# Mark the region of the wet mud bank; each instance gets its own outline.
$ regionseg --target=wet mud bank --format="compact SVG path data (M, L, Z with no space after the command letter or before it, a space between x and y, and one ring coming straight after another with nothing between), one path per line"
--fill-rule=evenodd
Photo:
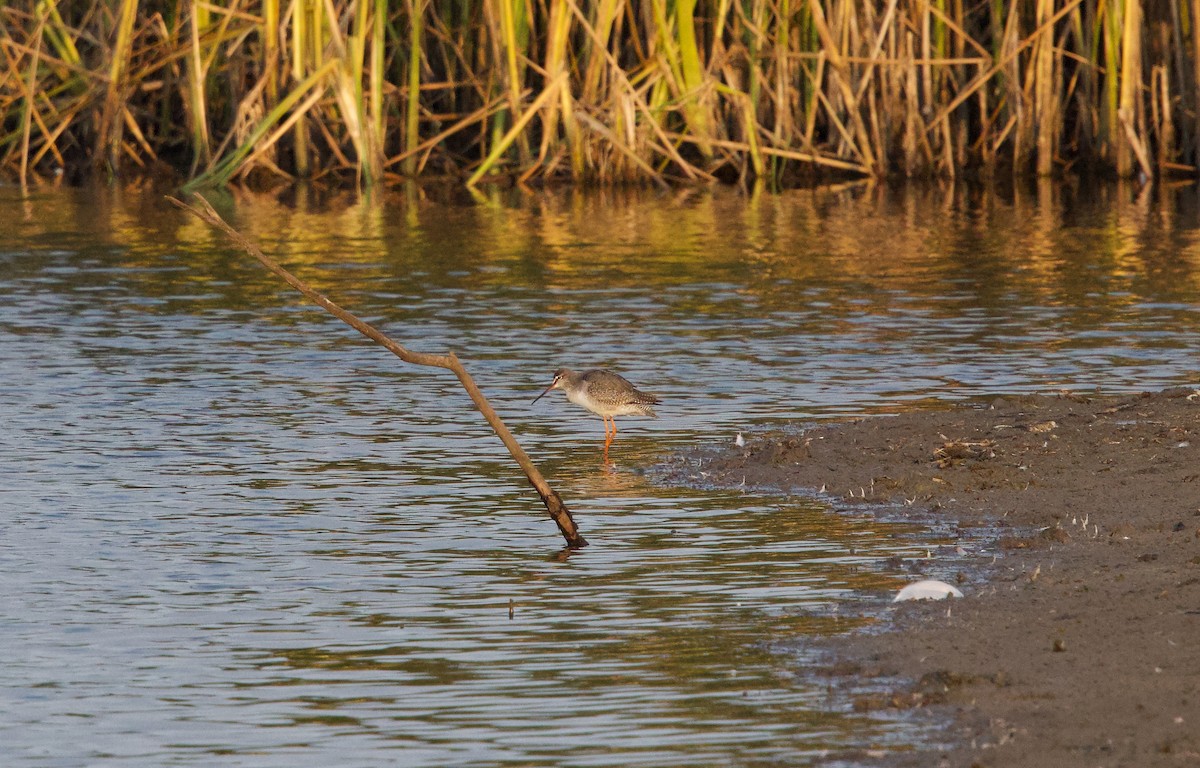
M866 750L855 762L921 766L1200 766L1200 394L1190 388L1117 398L1066 395L999 398L990 403L819 425L789 436L765 436L703 459L704 482L812 493L820 488L839 506L886 505L898 515L940 521L965 535L986 532L977 564L957 575L966 598L948 603L903 604L888 613L882 630L839 637L831 651L830 680L860 709L917 709L915 716L945 719L947 743L917 746L916 752Z

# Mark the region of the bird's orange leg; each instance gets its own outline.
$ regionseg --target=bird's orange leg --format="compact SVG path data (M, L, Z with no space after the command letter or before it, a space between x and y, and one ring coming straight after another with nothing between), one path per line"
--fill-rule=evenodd
M608 462L608 454L612 441L616 433L615 420L608 416L604 416L605 430L605 437L606 435L604 454L604 460ZM610 420L612 426L611 433L609 428Z

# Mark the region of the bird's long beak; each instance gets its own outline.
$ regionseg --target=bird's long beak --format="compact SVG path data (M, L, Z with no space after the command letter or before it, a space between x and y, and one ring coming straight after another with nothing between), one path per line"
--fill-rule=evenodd
M534 399L533 403L535 403L552 390L556 388L558 384L558 380L556 379L540 394Z

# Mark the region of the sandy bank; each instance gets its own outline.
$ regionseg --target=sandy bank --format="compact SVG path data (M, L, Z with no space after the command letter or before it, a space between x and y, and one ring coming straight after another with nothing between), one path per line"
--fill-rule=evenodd
M704 461L710 481L792 490L824 488L839 504L894 503L903 514L940 516L963 527L988 526L997 559L969 572L948 617L945 604L907 604L892 613L892 631L840 638L832 678L859 707L922 707L922 716L950 719L953 749L887 756L885 762L902 765L1003 766L1200 766L1200 395L1181 389L1118 399L1065 396L1002 398L986 406L924 411L817 426L789 437L764 437ZM864 681L894 675L909 682L884 694L864 694Z

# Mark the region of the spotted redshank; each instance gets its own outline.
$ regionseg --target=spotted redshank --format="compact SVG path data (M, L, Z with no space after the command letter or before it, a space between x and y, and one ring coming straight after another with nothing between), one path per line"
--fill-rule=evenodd
M604 369L591 369L579 373L563 368L556 371L552 382L533 402L555 389L562 389L570 402L577 404L602 417L605 423L605 441L604 458L607 462L609 448L617 433L614 416L637 415L653 417L657 416L651 405L661 402L657 396L639 391L627 380L614 372Z

